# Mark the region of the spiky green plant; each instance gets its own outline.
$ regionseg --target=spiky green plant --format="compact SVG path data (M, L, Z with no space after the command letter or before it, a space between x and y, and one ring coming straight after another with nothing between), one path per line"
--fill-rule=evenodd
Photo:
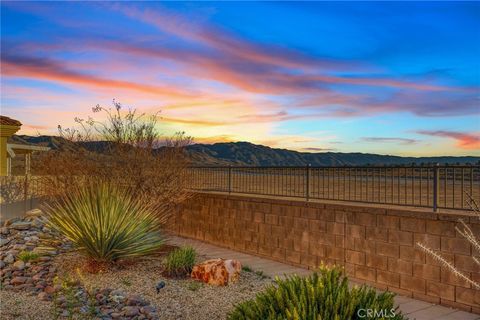
M111 263L119 259L136 257L146 255L158 250L163 244L161 232L161 226L154 212L139 199L133 197L124 189L115 185L104 182L99 182L95 184L91 183L70 192L44 205L43 209L49 219L50 226L68 238L78 250L86 255L92 261L102 263Z
M291 276L284 280L276 279L276 284L269 287L263 292L257 294L256 298L239 304L235 308L228 316L229 320L249 319L294 320L298 319L307 320L335 320L358 319L405 319L403 315L395 308L393 300L394 294L387 292L378 294L374 289L365 286L349 288L347 279L341 269L321 267L319 272L307 277Z
M39 258L41 256L37 253L36 253L29 251L23 251L19 253L18 258L20 260L24 262L27 262L35 260Z
M174 250L167 255L164 261L164 265L165 271L169 276L181 277L191 273L193 267L195 263L196 255L195 249L189 246L185 246Z

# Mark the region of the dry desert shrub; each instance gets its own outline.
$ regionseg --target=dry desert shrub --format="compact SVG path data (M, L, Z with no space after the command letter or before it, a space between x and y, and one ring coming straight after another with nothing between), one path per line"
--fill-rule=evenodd
M102 120L91 117L87 119L74 118L78 128L68 128L58 127L61 141L60 147L45 154L36 165L35 171L40 173L41 188L47 197L59 197L87 184L105 182L125 188L132 197L139 199L156 213L161 221L165 222L171 212L172 207L188 198L192 194L186 189L189 185L189 176L186 172L189 162L183 148L191 143L191 138L180 132L171 137L163 137L158 130L158 114L140 114L134 109L125 109L120 103L113 100L113 109L97 106L92 109L94 116Z
M457 277L462 279L471 285L475 289L480 290L480 283L474 279L467 273L462 271L452 262L445 258L439 250L435 250L423 243L417 243L417 245L425 252L438 262L447 270ZM471 258L476 269L480 272L480 235L470 226L462 219L458 219L458 224L455 228L458 233L469 243L472 248L471 253ZM468 203L473 213L473 218L480 220L480 208L472 196L467 193Z

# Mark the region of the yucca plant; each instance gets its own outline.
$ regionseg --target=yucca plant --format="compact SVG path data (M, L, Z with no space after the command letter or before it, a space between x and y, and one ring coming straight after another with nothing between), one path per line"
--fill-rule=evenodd
M185 246L187 247L178 248L169 253L165 258L164 263L165 273L170 276L181 277L190 274L195 263L196 255L195 249L189 246Z
M358 319L405 319L403 315L394 307L393 294L389 292L377 293L375 289L364 286L349 288L347 279L340 268L333 268L321 267L319 272L307 277L291 276L284 280L276 279L276 283L257 295L254 299L238 304L227 318L231 320L249 319L304 320L335 320Z
M163 244L161 232L161 226L154 212L139 199L132 196L125 189L107 182L99 182L95 183L89 183L82 187L65 194L45 205L43 209L49 219L49 225L69 239L78 250L86 255L92 263L111 263L124 258L131 258L146 255L157 251Z

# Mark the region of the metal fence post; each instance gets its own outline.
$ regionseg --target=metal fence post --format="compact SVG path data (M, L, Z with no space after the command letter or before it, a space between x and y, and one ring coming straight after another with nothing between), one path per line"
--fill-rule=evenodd
M310 180L311 170L311 166L309 163L306 168L306 189L305 187L306 193L306 201L309 201L310 195Z
M436 212L438 211L438 199L440 183L439 182L440 177L439 176L439 164L437 163L434 168L433 183L433 201L432 208L433 206L433 211Z
M231 178L232 178L231 175L232 167L233 166L229 165L228 170L228 193L231 194L231 181L232 183Z
M29 182L29 175L26 174L24 177L24 197L24 213L25 213L29 210L28 207L28 200Z

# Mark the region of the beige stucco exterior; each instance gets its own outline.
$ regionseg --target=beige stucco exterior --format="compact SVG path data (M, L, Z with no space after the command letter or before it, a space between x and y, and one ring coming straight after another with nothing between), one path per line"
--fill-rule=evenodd
M6 176L8 172L8 167L7 162L8 164L7 156L8 158L7 149L7 142L8 138L15 134L19 129L20 131L21 124L20 126L12 125L6 125L0 124L0 176Z

